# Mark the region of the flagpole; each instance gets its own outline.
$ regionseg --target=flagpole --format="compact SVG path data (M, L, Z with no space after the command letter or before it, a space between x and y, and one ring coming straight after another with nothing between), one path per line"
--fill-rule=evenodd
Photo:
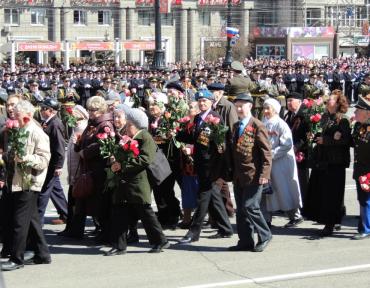
M230 67L232 60L231 41L231 36L230 38L227 34L227 42L225 58L223 63L223 67L225 68ZM230 0L228 0L227 13L227 27L231 27L231 11L232 1Z

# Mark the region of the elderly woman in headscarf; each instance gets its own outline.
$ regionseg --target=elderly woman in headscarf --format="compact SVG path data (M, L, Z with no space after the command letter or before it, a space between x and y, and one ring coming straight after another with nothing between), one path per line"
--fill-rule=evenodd
M133 108L128 111L126 118L126 135L131 138L128 143L137 141L139 153L136 157L132 157L123 165L119 162L114 162L111 167L114 174L119 172L122 178L121 183L121 187L113 192L113 198L111 236L112 249L106 252L104 256L112 256L125 254L127 245L127 233L130 222L130 217L136 217L141 220L150 243L154 247L148 252L153 253L159 253L165 248L169 248L169 243L163 233L162 228L151 206L151 187L148 179L147 168L154 161L157 148L151 134L147 131L148 123L148 119L145 113L139 109Z
M59 235L64 236L68 236L73 237L72 228L72 221L74 213L75 205L75 200L72 195L73 186L75 182L78 175L79 169L80 157L79 153L75 152L75 145L81 136L83 132L86 128L88 123L89 115L85 108L80 105L73 106L72 114L76 119L76 126L72 128L72 133L68 143L67 150L67 169L68 175L67 180L69 185L68 196L68 214L66 226L64 231L60 232Z
M265 220L271 225L273 211L283 210L289 218L289 222L284 227L291 227L295 226L303 221L302 217L299 210L302 204L296 164L291 130L284 120L279 117L281 107L278 101L272 98L268 98L264 103L263 108L264 117L263 121L268 131L269 137L272 147L272 160L271 183L272 193L264 193L265 208L264 212Z

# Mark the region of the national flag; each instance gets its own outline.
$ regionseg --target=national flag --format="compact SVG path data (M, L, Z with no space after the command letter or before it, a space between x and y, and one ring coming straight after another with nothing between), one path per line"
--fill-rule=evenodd
M230 27L226 27L226 33L228 38L232 38L239 34L239 30L238 28Z

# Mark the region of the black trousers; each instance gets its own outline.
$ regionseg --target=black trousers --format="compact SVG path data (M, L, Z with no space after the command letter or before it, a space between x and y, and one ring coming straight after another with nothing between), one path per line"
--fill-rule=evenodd
M174 188L176 180L181 187L181 177L176 173L172 173L169 177L164 180L159 186L153 187L153 192L155 200L158 210L158 219L160 223L164 225L167 224L171 225L172 224L177 224L179 220L181 214L180 201L176 198Z
M29 191L23 191L19 192L13 192L11 196L14 208L13 213L13 231L11 255L10 260L19 264L23 263L23 257L26 247L28 234L31 242L30 245L34 250L36 256L45 259L50 258L50 254L41 226L37 204L39 192Z
M245 248L253 248L255 243L254 242L254 232L257 233L259 242L263 242L271 238L271 234L270 230L260 209L260 206L262 194L262 185L250 185L243 187L239 187L236 183L234 186L234 194L237 208L236 212L236 216L237 228L239 239L238 246Z
M125 203L121 205L115 205L112 207L111 240L112 247L118 249L122 250L126 250L127 244L126 238L128 229L131 222L130 217L133 217L141 220L148 238L150 245L159 245L165 243L167 240L163 233L162 228L150 204L139 204Z
M11 191L10 193L5 185L2 190L2 195L0 201L0 216L1 236L3 244L2 253L4 255L10 254L11 249L12 237L12 230L13 224L12 226L13 221L12 214L13 213L12 204Z
M189 236L195 239L199 238L201 230L202 225L205 217L208 212L217 226L219 231L218 232L222 234L233 234L233 230L226 211L225 205L224 205L220 189L214 182L212 188L206 191L199 191L198 196L198 205L192 220L192 223L189 231L190 235Z

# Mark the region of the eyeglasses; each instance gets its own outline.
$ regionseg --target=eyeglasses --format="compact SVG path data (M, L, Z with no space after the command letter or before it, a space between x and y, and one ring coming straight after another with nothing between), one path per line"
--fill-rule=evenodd
M87 109L88 112L96 112L100 110L96 108L90 108L92 109Z
M50 109L47 107L41 107L41 111L46 111Z

